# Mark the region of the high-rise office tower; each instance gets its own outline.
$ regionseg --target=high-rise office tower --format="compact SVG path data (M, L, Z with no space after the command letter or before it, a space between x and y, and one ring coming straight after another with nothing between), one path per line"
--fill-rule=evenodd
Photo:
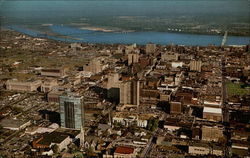
M68 93L68 94L60 96L59 98L60 108L60 114L61 126L65 128L80 129L81 129L82 126L84 126L84 112L83 101L83 97L81 96L79 96L73 93Z
M133 63L138 63L139 61L139 54L135 53L131 53L129 54L128 55L128 65L135 64Z
M139 81L137 80L129 80L131 81L126 81L122 83L121 82L120 89L120 104L131 105L137 105L138 107L139 103L139 98L140 94L139 92L140 90L139 85Z
M119 77L120 77L118 73L111 73L113 74L109 74L108 78L107 89L108 89L107 96L110 100L111 101L117 103L119 103L120 92L119 88L121 87L119 87L121 82L119 79Z

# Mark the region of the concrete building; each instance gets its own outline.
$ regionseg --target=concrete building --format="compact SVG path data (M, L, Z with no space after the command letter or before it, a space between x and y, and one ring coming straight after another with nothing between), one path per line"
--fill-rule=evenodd
M133 63L138 63L139 61L139 54L137 53L129 53L128 56L128 65L135 64Z
M107 66L106 64L105 66L103 59L101 58L96 58L92 59L89 63L90 64L86 64L84 67L84 71L93 72L91 73L96 74L102 72Z
M31 121L27 121L26 119L26 121L17 119L18 120L14 119L9 119L5 118L7 119L2 119L0 122L0 124L3 128L11 130L19 130L24 129L28 126L31 125Z
M149 54L155 53L156 49L156 44L150 43L149 42L146 46L146 53Z
M60 106L60 114L61 126L65 128L80 129L81 129L82 126L84 126L84 112L83 101L83 97L81 96L79 96L73 93L68 93L68 94L60 96L59 102Z
M44 80L41 86L41 91L46 93L47 92L52 91L54 87L55 87L59 84L58 83L56 79L48 79Z
M164 61L178 61L179 55L179 54L171 52L167 52L161 55L161 59Z
M64 68L46 68L48 69L43 69L41 70L41 74L42 76L53 77L63 77L65 75L66 69Z
M193 60L190 62L190 70L192 71L196 71L201 72L202 62L203 61L197 60L199 61Z
M170 103L170 113L173 114L181 114L182 112L182 103L181 102L177 102L173 101L171 102Z
M46 133L41 136L41 137L33 141L32 144L33 148L40 149L52 148L53 145L57 145L58 146L58 150L61 151L64 149L67 149L67 147L72 141L72 140L69 135L62 133L54 131L55 132L50 133Z
M205 107L204 106L203 113L203 118L208 120L211 121L222 121L223 116L222 114L222 110L221 108Z
M120 104L127 105L134 105L138 106L139 105L140 91L140 85L138 80L130 80L128 81L122 82L120 85Z
M8 80L6 83L6 88L7 90L22 91L29 91L27 92L37 91L37 89L41 86L42 82L40 80L30 81L24 81L12 80Z
M172 68L182 67L184 64L183 62L179 62L175 61L177 62L172 62L171 64Z
M136 157L136 153L134 148L131 147L119 146L117 147L116 148L116 149L114 153L114 158L132 158Z
M151 118L156 116L153 114L140 114L124 112L117 112L115 113L114 114L112 120L113 123L120 123L125 126L127 127L133 125L137 125L139 127L147 127L148 121Z
M113 74L109 74L108 79L107 87L108 91L107 94L109 99L112 101L119 103L120 97L120 85L121 81L119 80L119 76L120 77L118 73L111 73Z
M121 82L120 80L119 82L119 79L120 77L118 73L112 73L108 75L107 89L114 88L119 88L119 86Z
M135 44L131 44L133 45L126 46L125 49L125 53L128 54L132 52L138 52L139 53L137 48L136 50L137 45Z
M56 91L52 91L47 94L47 101L50 102L59 103L59 97L65 92L63 91L58 91L54 90Z
M216 146L212 146L212 147L206 144L196 143L193 144L188 147L188 153L192 155L208 155L208 154L212 155L221 156L223 155L223 151L222 147Z
M211 152L210 151L209 147L205 146L198 145L200 146L189 146L188 148L189 154L194 155L207 155Z
M160 101L170 101L171 97L172 91L168 90L169 91L164 91L160 93Z
M202 126L202 140L207 141L213 141L218 142L220 138L223 138L224 137L223 133L223 129L222 127L214 126Z

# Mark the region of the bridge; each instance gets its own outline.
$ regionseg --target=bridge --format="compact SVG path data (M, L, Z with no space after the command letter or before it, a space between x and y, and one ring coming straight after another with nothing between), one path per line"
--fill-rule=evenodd
M226 44L228 33L226 30L221 44L222 47Z

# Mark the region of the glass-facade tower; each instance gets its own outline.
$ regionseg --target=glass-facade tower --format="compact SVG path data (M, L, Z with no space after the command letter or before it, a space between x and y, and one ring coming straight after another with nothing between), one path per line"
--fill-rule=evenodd
M77 129L81 129L81 126L84 126L84 113L83 102L83 98L82 96L78 96L74 94L65 94L67 95L60 96L60 103L59 101L60 107L60 115L61 127L68 128Z

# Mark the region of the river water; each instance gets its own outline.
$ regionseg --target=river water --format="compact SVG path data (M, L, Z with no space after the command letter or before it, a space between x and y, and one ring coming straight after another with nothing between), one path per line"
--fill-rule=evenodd
M226 45L244 45L250 43L250 36L231 36L230 32L240 32L248 31L250 24L250 11L248 7L249 1L245 0L158 0L95 0L91 1L83 0L11 0L2 0L0 3L1 26L15 30L36 37L45 37L43 34L48 34L46 37L52 39L71 42L107 43L108 44L117 43L130 44L132 43L145 44L150 42L160 44L198 45L220 45L222 41L224 31L230 31ZM221 33L220 34L206 35L212 31ZM191 30L194 33L185 33Z

